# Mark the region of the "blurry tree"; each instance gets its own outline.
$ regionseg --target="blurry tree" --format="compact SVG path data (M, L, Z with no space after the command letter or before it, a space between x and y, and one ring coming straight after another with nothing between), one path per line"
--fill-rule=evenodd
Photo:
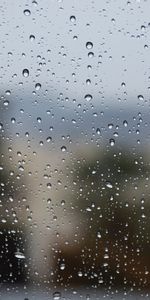
M148 275L150 271L150 247L149 243L150 237L150 190L146 192L146 185L149 178L150 168L149 162L144 160L144 153L131 152L122 146L122 151L111 147L104 151L94 152L91 159L77 158L70 164L73 171L73 182L71 200L71 206L78 220L78 224L76 232L76 237L73 237L78 245L78 249L70 247L62 249L61 258L66 261L66 272L67 276L63 275L65 279L71 278L77 281L77 277L81 282L85 280L92 280L98 284L127 284L150 287L150 276ZM81 271L82 276L78 278L77 274L77 270ZM69 269L69 262L71 262L71 268ZM67 260L68 262L68 271L67 268ZM76 261L74 265L72 261Z

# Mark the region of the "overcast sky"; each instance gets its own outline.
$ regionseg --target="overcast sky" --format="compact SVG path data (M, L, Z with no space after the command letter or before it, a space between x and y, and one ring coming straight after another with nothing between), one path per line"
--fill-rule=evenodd
M1 0L0 5L0 82L2 101L6 99L10 100L8 107L4 107L4 120L6 113L7 118L11 116L17 119L16 125L8 124L10 128L20 131L26 131L32 124L37 130L42 126L46 135L50 125L55 123L55 134L59 128L61 136L63 131L72 133L72 128L81 134L82 130L88 134L93 132L92 126L107 124L110 117L110 122L123 124L124 115L128 116L128 110L130 120L140 112L145 111L149 114L150 58L150 1L102 0L91 1L87 0L66 0L62 1L46 0L31 1L27 0ZM37 125L37 119L40 115L44 119L42 125ZM23 76L23 69L28 69L29 73L28 77ZM87 49L86 45L87 41L92 43L91 49ZM41 88L36 90L35 85L41 83ZM94 113L98 114L99 120L95 121ZM90 95L93 97L85 99L85 95ZM60 119L67 116L65 122ZM50 121L44 125L48 117ZM119 112L114 114L114 108ZM101 112L105 113L101 119ZM148 121L148 114L144 122ZM134 123L130 121L130 128ZM138 99L138 94L143 96ZM120 121L116 120L120 115ZM71 122L75 119L76 123Z
M93 97L93 101L102 101L102 97L106 100L108 96L113 102L118 104L118 97L123 100L126 97L131 103L131 96L137 102L136 98L138 94L142 94L147 98L149 94L148 89L150 82L148 79L149 75L150 39L150 26L147 25L150 21L150 2L142 0L141 1L111 0L107 1L71 0L58 1L54 0L39 0L35 1L27 0L1 0L0 7L0 38L1 42L0 57L1 66L0 73L1 80L0 83L2 92L7 88L13 92L17 90L23 92L29 89L31 92L35 90L34 84L39 81L42 85L42 94L47 89L49 94L55 93L56 94L63 93L65 97L79 98L84 101L84 94L91 94ZM25 78L21 75L24 68L29 69L29 77ZM91 50L86 49L86 44L89 40L94 44ZM32 14L26 15L23 11L29 9ZM90 51L94 52L94 57L87 57ZM75 22L70 21L70 16L75 16ZM91 84L85 84L88 77L91 81ZM35 35L35 40L29 38L30 35ZM87 68L88 64L92 66L92 70ZM24 82L22 86L18 86L20 82ZM121 86L123 82L127 85Z

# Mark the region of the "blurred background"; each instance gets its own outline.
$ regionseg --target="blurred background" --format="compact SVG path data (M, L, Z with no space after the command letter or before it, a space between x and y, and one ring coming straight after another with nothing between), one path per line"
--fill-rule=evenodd
M1 299L98 299L102 298L113 299L134 299L149 298L150 284L150 135L149 127L150 111L150 94L149 49L150 27L149 13L150 3L145 0L121 1L117 0L99 1L51 0L34 1L24 0L8 1L1 0L0 8L0 146L0 273Z

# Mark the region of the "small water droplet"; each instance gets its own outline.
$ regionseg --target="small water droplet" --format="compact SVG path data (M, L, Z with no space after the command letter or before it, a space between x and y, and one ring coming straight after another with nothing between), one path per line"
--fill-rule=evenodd
M83 275L83 274L80 270L78 273L79 278L80 277L84 276Z
M89 79L87 79L86 82L87 85L90 85L91 84L91 80Z
M62 152L66 152L67 149L66 146L62 146L61 149Z
M114 139L110 139L109 142L111 146L114 146L115 144L115 140Z
M29 38L31 42L35 40L35 36L34 35L30 35Z
M101 133L100 128L97 128L96 131L96 132L99 136Z
M42 121L41 117L37 117L37 122L39 123L43 122Z
M127 127L128 125L128 123L125 119L123 122L124 127Z
M70 21L73 23L77 22L76 21L76 17L73 15L71 16L70 17Z
M28 16L32 13L31 12L29 9L25 9L24 11L24 15L27 16Z
M46 140L49 144L49 142L53 140L52 139L49 135L49 138L48 136Z
M16 120L13 116L11 119L11 123L14 124L15 124Z
M112 183L107 181L106 184L107 187L111 189L113 188L113 187Z
M40 90L41 86L41 84L40 83L36 83L35 85L35 89L38 90Z
M88 55L89 58L93 58L94 57L94 53L93 52L89 52Z
M109 125L108 123L108 128L111 129L113 128L113 124L111 122Z
M15 257L19 259L25 259L25 256L22 252L18 251L16 252L15 253Z
M22 74L24 77L28 77L29 75L29 70L27 69L23 69Z
M86 94L84 98L85 98L85 100L89 102L91 99L92 101L92 95L90 94Z
M2 218L1 222L4 223L6 223L8 221L4 218Z
M61 293L59 292L54 292L53 295L53 299L56 300L60 300L61 298Z
M64 270L65 268L65 263L61 263L60 266L60 270Z
M11 93L11 91L10 90L6 90L5 93L6 95L10 95Z
M138 100L142 101L143 99L144 101L144 96L142 95L138 95Z
M93 43L89 41L86 43L86 48L89 50L93 48Z
M62 206L66 205L65 204L65 200L62 200L61 203Z
M9 101L8 100L4 100L3 102L4 106L8 106L9 105Z

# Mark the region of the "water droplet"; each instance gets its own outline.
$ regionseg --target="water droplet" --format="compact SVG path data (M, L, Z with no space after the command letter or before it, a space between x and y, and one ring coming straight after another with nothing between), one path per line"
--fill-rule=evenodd
M66 152L67 149L66 146L62 146L61 149L62 152Z
M35 36L34 35L30 35L29 38L31 42L35 40Z
M25 256L22 252L18 251L16 252L15 253L15 257L19 259L25 259Z
M61 293L59 292L54 292L53 294L53 298L54 300L58 300L61 299Z
M10 90L6 90L5 93L6 95L10 95L11 93L11 91Z
M48 198L47 201L48 204L52 203L51 202L51 198Z
M111 129L113 128L113 124L111 122L109 125L108 123L108 128Z
M2 218L1 222L4 223L6 223L8 221L4 218Z
M35 89L38 90L40 90L41 86L41 84L40 83L36 83L35 85Z
M23 69L22 74L24 77L28 77L29 75L29 70L27 69Z
M138 100L142 101L143 99L144 101L144 96L142 95L138 95Z
M61 203L62 206L66 205L65 204L65 200L62 200Z
M128 125L128 123L125 119L123 122L124 127L127 127Z
M91 80L89 79L87 79L86 82L87 85L90 85L91 84Z
M17 121L16 120L13 116L11 119L11 123L13 124Z
M93 58L94 57L94 53L93 52L89 52L88 55L89 58Z
M49 142L53 140L52 139L49 135L49 138L48 136L46 140L49 144Z
M91 99L92 101L92 95L90 94L86 94L84 98L85 98L85 100L89 102Z
M123 88L126 86L125 82L122 82L121 85Z
M78 273L79 278L80 277L84 276L83 275L83 274L80 270Z
M97 232L97 236L100 240L101 236L100 232Z
M5 105L3 106L8 106L9 105L9 101L8 100L4 100L3 104Z
M70 17L70 21L73 23L77 22L76 21L76 17L73 15L71 16Z
M32 13L31 12L29 9L25 9L24 11L24 15L27 16L28 16Z
M60 270L64 270L65 268L65 263L61 263L60 266Z
M109 142L111 146L114 146L115 144L115 140L114 139L110 139Z
M101 133L100 129L98 128L97 127L96 132L99 136Z
M86 43L86 48L89 50L93 48L93 43L89 41L89 42Z
M37 122L39 123L43 122L42 121L41 117L37 117Z
M113 187L112 183L107 181L106 184L107 187L111 189L113 188Z

